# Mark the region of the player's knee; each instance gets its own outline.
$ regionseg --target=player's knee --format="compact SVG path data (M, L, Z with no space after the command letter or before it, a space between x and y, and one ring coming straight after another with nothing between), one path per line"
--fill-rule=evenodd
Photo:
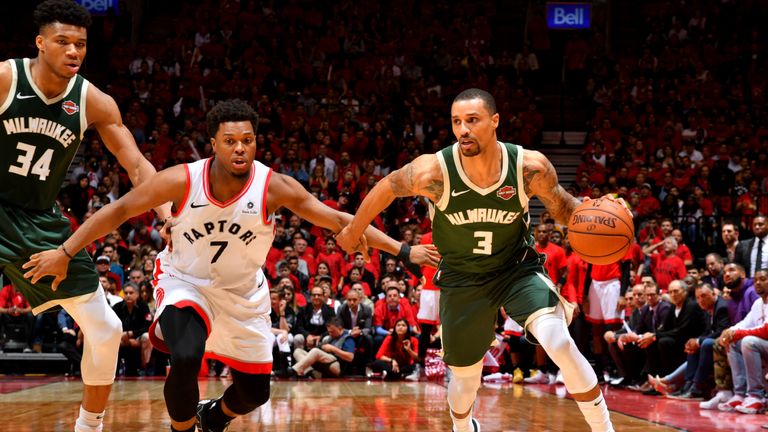
M89 339L89 344L98 347L105 347L117 349L119 346L122 334L122 323L115 313L108 313L104 315L104 322L94 323L91 328L86 330L85 337Z
M248 374L233 372L233 384L224 395L224 402L229 409L236 414L243 415L252 411L267 402L270 397L270 375L266 374Z

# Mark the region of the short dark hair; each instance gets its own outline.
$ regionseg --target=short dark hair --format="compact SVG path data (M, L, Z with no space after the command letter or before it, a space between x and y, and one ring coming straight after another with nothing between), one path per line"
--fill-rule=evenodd
M330 326L330 325L343 329L344 327L341 317L337 316L332 316L334 317L329 318L327 322L326 321L326 326Z
M497 113L497 109L494 97L488 92L484 90L476 88L470 88L459 93L454 99L453 103L460 101L476 99L481 99L489 112L492 116Z
M209 111L206 118L207 124L207 131L210 137L214 137L221 123L241 121L250 121L254 129L255 135L258 124L258 115L245 101L238 99L230 99L219 103Z
M46 26L57 22L59 23L72 25L87 28L91 25L92 21L90 13L81 5L71 0L47 0L36 7L33 14L35 23L39 31Z

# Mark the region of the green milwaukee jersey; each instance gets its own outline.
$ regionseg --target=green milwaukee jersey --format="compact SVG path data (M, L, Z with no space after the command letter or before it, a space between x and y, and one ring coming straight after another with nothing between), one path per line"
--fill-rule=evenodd
M458 143L446 148L437 153L444 180L444 187L441 199L431 207L433 239L442 257L441 268L470 273L482 273L498 271L509 267L523 253L524 249L534 244L529 229L528 198L524 191L522 176L522 146L499 142L502 152L502 166L500 178L496 184L485 189L473 184L461 166Z
M81 141L83 133L87 127L86 116L86 95L89 82L77 74L70 80L66 89L58 96L48 99L32 80L30 69L30 59L11 59L13 74L12 83L7 97L0 107L0 195L0 201L24 208L40 210L51 208L65 178L69 166Z

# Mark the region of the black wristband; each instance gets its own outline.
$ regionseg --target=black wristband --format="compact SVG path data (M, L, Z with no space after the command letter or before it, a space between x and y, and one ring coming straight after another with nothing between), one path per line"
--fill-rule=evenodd
M410 262L410 256L411 246L406 243L402 243L399 251L397 255L398 259L402 260L405 264Z

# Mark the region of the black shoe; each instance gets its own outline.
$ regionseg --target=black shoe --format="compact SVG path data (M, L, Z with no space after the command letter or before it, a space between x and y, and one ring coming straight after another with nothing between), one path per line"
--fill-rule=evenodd
M203 400L198 403L196 415L198 429L202 432L225 432L227 429L230 422L228 421L220 428L214 428L208 424L208 414L215 404L220 403L220 399L208 400Z

